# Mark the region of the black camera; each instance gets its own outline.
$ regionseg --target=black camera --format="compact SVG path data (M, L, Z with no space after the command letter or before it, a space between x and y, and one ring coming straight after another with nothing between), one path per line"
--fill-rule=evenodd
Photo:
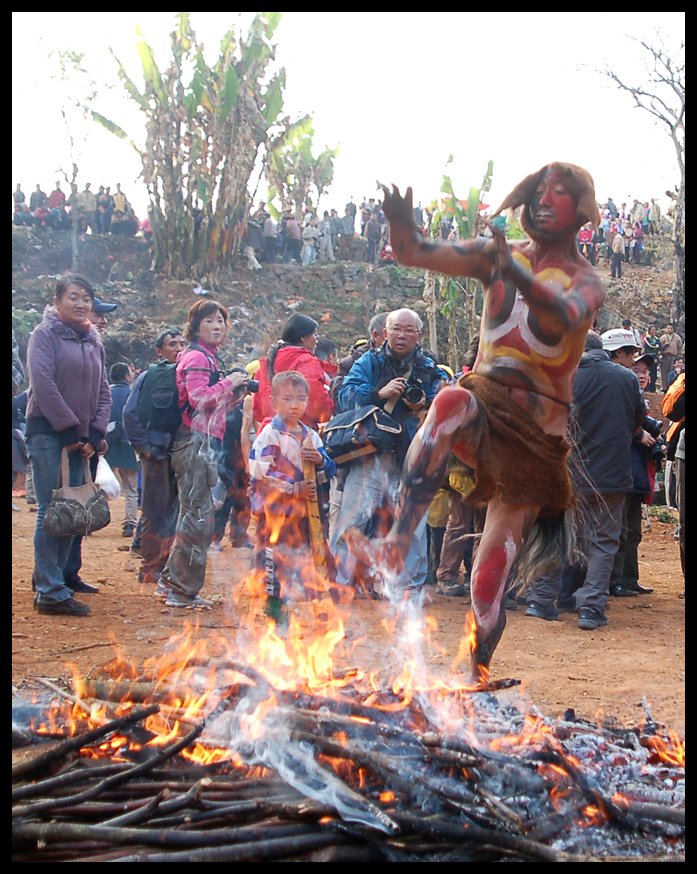
M656 440L660 435L664 422L647 415L644 419L642 425L643 429L649 433Z
M257 393L259 390L259 381L254 379L249 379L246 384L246 391L249 393Z
M408 401L409 403L416 404L423 402L426 396L424 391L419 387L415 385L411 385L406 388L402 396L404 400Z

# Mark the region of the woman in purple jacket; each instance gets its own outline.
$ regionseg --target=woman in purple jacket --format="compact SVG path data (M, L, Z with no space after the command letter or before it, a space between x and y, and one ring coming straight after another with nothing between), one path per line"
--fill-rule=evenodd
M62 449L67 447L70 464L70 485L84 483L84 460L107 449L105 434L109 420L111 400L105 365L105 352L98 333L88 318L95 296L92 286L81 276L69 273L58 281L52 306L46 308L42 322L32 331L27 348L27 364L30 384L26 414L26 440L30 458L38 507L34 539L34 561L35 607L41 614L82 616L90 613L90 608L72 597L72 591L65 585L63 573L73 538L51 536L43 529L44 516L53 492L59 485Z

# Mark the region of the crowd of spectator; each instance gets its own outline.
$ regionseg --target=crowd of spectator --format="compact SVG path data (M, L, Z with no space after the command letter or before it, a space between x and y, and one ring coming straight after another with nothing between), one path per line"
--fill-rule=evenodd
M110 186L100 185L97 192L92 191L91 183L87 182L81 192L76 183L70 183L70 192L67 196L58 180L48 196L38 184L27 200L19 182L13 194L13 223L18 226L26 226L38 228L65 229L72 228L76 223L79 234L107 234L133 236L143 228L119 182L113 194Z
M610 274L612 278L622 278L622 263L631 263L639 265L644 263L644 246L647 238L661 234L664 229L664 219L660 206L655 198L642 202L634 197L632 204L623 201L618 208L611 197L607 202L600 205L600 223L596 230L589 221L580 228L577 235L578 250L593 266L597 266L603 260L610 263L611 269Z
M341 217L336 209L324 210L322 215L307 207L300 219L291 207L284 208L278 221L272 215L264 201L260 202L247 221L243 244L248 263L253 269L260 269L265 264L294 262L306 266L316 263L330 263L336 260L360 260L379 266L396 263L389 241L388 224L380 205L374 198L364 198L360 205L354 203L353 196L346 204Z
M75 475L81 459L104 454L118 473L127 501L121 530L142 562L138 580L171 608L211 608L203 592L209 551L231 546L254 545L252 568L267 598L269 616L282 623L288 598L313 596L298 586L297 557L304 550L316 564L318 552L331 590L379 598L372 569L352 542L355 531L371 540L387 533L400 497L401 474L408 449L438 392L470 370L477 357L476 337L456 375L424 347L422 318L409 307L377 314L343 358L334 344L318 339L318 322L309 315L292 314L279 337L256 362L226 371L220 354L230 326L227 307L209 298L195 302L182 329L168 328L153 343L157 366L176 366L176 385L183 419L173 432L163 433L144 422L137 409L150 369L137 377L128 363L118 362L107 371L97 318L117 305L101 303L85 278L70 275L60 280L55 296L29 343L25 424L13 415L13 430L25 435L29 450L16 463L31 466L38 504L35 564L35 609L44 614L86 615L89 611L73 593L97 591L78 577L77 589L65 583L70 544L54 542L42 531L43 514L56 480L58 451L65 445L73 452ZM638 329L627 319L601 337L590 331L579 371L577 412L599 432L607 451L621 429L627 451L613 468L623 482L588 478L582 481L601 528L612 529L612 556L623 556L611 578L606 547L590 532L586 555L602 554L601 569L566 568L558 578L538 581L528 599L528 616L551 620L570 599L594 611L596 626L603 624L608 597L643 593L636 562L637 524L642 504L651 502L665 444L649 428L643 391L666 393L678 379L684 386L684 342L671 325ZM303 266L359 257L372 264L394 263L385 213L372 198L355 205L351 197L341 218L334 208L319 217L309 210L300 222L288 208L277 223L262 201L247 223L244 244L249 264L297 263ZM419 593L431 584L443 595L465 597L469 592L469 576L486 513L465 501L474 481L467 465L452 464L429 510L416 527L405 562L410 588ZM73 190L67 199L58 184L49 197L37 185L27 205L19 184L13 196L15 223L65 228L76 222L81 233L136 233L139 223L121 187ZM589 223L578 230L578 250L595 266L603 245L612 255L612 275L621 276L621 263L640 263L644 237L661 232L661 215L656 202L616 207L610 198L602 207L598 231ZM370 453L338 467L325 446L324 432L334 416L372 406L383 409L396 425L390 451ZM94 349L88 367L66 355L49 374L42 362L52 337L72 351L75 338ZM583 379L617 393L613 423L592 406ZM73 375L90 378L91 395L54 407L55 393L69 398ZM419 204L413 211L417 229L426 237L433 216ZM648 483L630 475L633 448L644 472L654 465ZM442 239L454 239L455 225L445 220L438 231Z
M126 500L122 530L142 562L138 580L170 607L210 608L213 604L202 596L209 550L254 546L252 567L266 595L269 615L283 624L289 598L312 597L298 582L299 556L311 561L311 507L316 506L329 582L356 597L379 597L372 570L351 547L352 531L373 538L386 533L397 503L403 459L436 392L470 370L478 353L476 336L456 375L422 347L422 321L412 309L379 313L369 323L366 340L359 340L341 357L335 344L317 337L318 323L307 315L293 314L265 355L244 367L225 372L217 352L227 332L227 308L213 300L201 300L192 306L184 331L168 327L154 342L156 367L176 362L180 398L187 398L183 420L174 433L156 433L139 419L138 402L148 370L136 377L128 363L118 362L106 371L103 356L93 356L94 408L79 414L83 425L68 425L69 412L50 408L48 376L39 370L39 337L48 334L84 333L97 351L101 345L96 312L82 324L83 311L116 307L91 298L91 286L78 276L60 280L53 305L47 309L43 327L31 340L28 358L29 392L17 397L26 405L27 434L39 509L45 509L57 471L56 454L67 439L75 455L104 453L118 474ZM527 597L529 617L555 619L574 594L604 617L608 597L649 593L639 581L636 549L641 539L642 504L650 502L667 446L647 412L641 391L648 389L653 355L645 350L644 336L625 319L622 327L591 337L579 374L598 362L609 383L590 369L590 386L608 391L614 379L627 407L628 440L649 478L605 485L596 478L580 482L580 494L601 502L595 509L596 531L611 524L617 539L615 564L603 562L600 577L570 567L554 579L540 580ZM468 597L470 574L486 511L466 503L472 474L464 464L453 464L414 536L406 563L410 587L417 593L429 585L442 595ZM343 411L359 409L377 400L401 427L393 448L337 468L322 442L326 423ZM87 615L88 609L74 594L98 591L78 577L74 588L63 579L70 544L43 534L36 540L35 608L45 614ZM604 459L616 443L622 408L617 401L612 422L605 414L594 424L592 405L575 424L582 432L605 427ZM66 359L50 380L62 380L64 396L77 364ZM610 507L607 495L618 498L602 526L598 507ZM622 464L601 462L609 476L619 474ZM678 356L671 381L684 372L684 361ZM26 429L13 406L13 431ZM44 465L43 444L53 455ZM507 609L516 609L516 598L507 598ZM407 392L418 386L418 398ZM622 380L613 363L621 364ZM308 478L307 463L316 473Z

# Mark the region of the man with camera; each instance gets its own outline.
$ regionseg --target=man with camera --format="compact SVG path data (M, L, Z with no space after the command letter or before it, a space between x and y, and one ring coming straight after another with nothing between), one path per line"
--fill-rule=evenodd
M358 570L358 558L347 547L347 534L356 529L370 536L379 536L385 533L398 498L402 468L407 451L439 386L447 377L421 349L423 324L417 313L409 309L399 309L388 314L384 331L384 342L379 350L366 352L356 360L340 387L338 397L340 411L345 411L373 404L383 408L401 427L401 432L396 438L393 451L365 456L353 461L346 476L340 510L333 530L331 547L337 564L337 581L344 584L355 583ZM425 511L415 529L405 562L410 587L418 590L424 585L428 570Z

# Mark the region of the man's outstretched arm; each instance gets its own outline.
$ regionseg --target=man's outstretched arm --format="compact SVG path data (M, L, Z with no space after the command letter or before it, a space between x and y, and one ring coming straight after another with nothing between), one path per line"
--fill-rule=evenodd
M408 187L404 197L394 184L391 191L385 186L381 186L384 193L382 208L389 221L390 243L397 259L402 265L424 268L452 276L467 276L477 278L485 284L489 282L495 250L494 242L485 238L477 238L462 242L435 242L421 238L414 216L412 188Z

